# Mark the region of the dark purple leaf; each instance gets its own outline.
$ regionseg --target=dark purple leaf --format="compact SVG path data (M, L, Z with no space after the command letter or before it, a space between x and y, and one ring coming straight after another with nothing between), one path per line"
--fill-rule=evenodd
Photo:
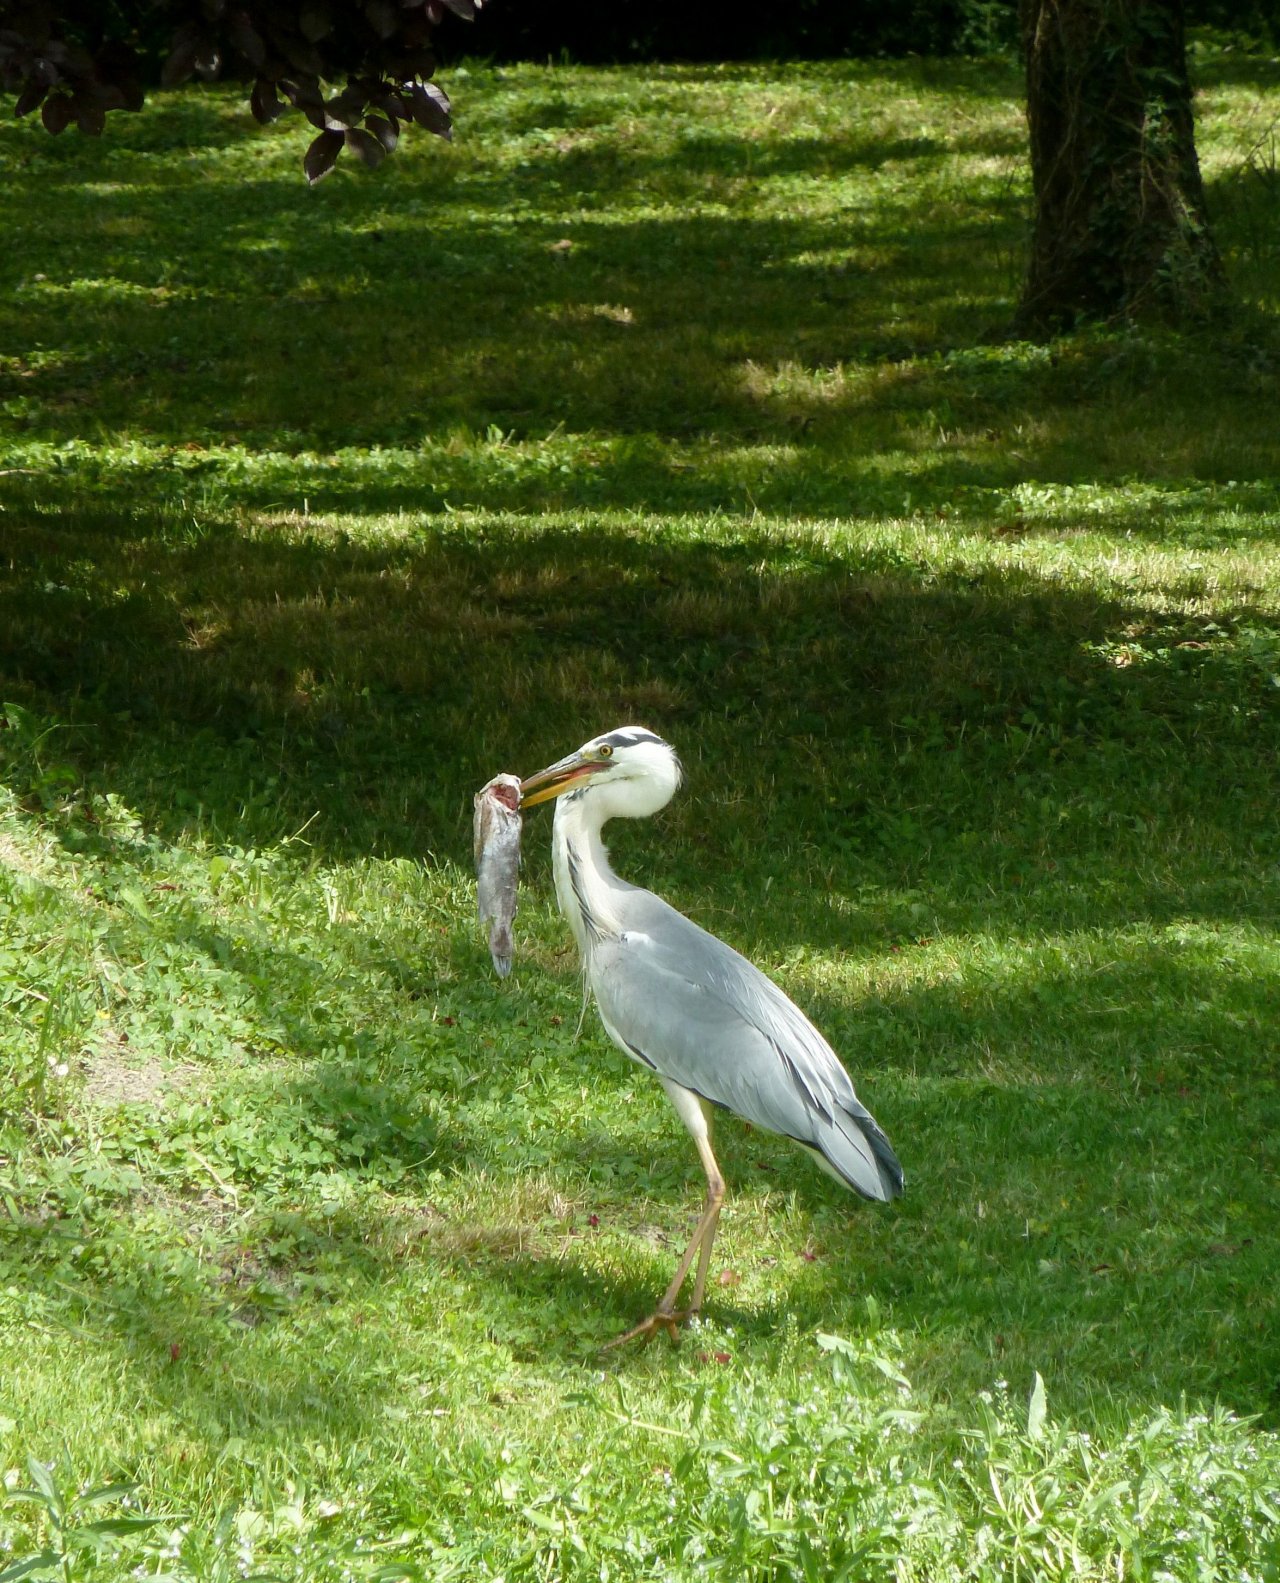
M365 0L364 13L370 25L379 38L385 40L395 34L401 24L397 6L393 0Z
M342 130L355 125L362 119L368 100L368 94L355 85L350 85L345 90L324 104L326 127L331 130Z
M396 36L405 47L414 48L429 44L434 30L428 18L424 14L405 19L400 23Z
M221 49L212 41L204 41L197 50L193 63L196 74L206 80L213 80L218 76L222 62Z
M312 141L304 157L303 166L308 182L313 185L331 170L344 145L344 134L336 131L323 131Z
M399 52L388 61L388 69L392 70L401 81L410 81L416 78L426 81L434 74L436 63L434 52L427 47Z
M366 119L366 127L380 143L387 153L393 152L397 145L399 136L398 124L393 120L387 120L375 115L369 115Z
M227 34L233 46L256 70L261 70L266 60L266 46L246 11L238 10L232 13Z
M448 96L430 84L437 64L431 45L434 22L451 13L473 18L483 0L172 0L149 0L137 10L155 13L156 27L133 26L128 0L0 0L0 72L17 116L40 119L52 134L75 122L88 135L100 133L118 110L140 107L143 97L137 46L161 39L160 70L165 87L175 87L197 73L205 79L236 70L245 78L244 96L260 125L277 120L290 100L316 129L304 156L307 179L320 180L347 148L369 168L376 168L398 145L407 122L447 138L452 134Z
M68 76L82 79L92 76L94 69L94 63L87 49L75 43L61 46L60 63L64 72ZM55 44L50 44L50 58L59 59L59 55L55 54Z
M32 79L28 79L19 95L14 108L14 114L18 117L25 116L40 105L44 99L48 90L46 86L37 82Z
M386 157L387 151L378 138L362 128L347 129L344 135L346 146L352 150L370 170L376 169Z
M75 116L77 125L82 134L99 137L105 128L105 112L101 106L82 97L76 104Z
M319 51L311 44L296 36L289 36L280 41L280 46L294 70L305 77L320 78L324 73L324 60Z
M109 42L98 51L94 61L95 72L100 82L110 84L119 89L127 103L139 76L139 64L135 53L127 45L117 42Z
M311 123L319 130L328 130L323 101L315 82L305 82L295 83L282 79L279 86L293 105L302 112Z
M167 88L178 86L190 77L194 69L196 56L201 46L201 36L193 27L185 26L174 33L171 52L161 69L161 85Z
M55 95L46 99L41 112L42 121L47 131L54 136L60 134L71 121L73 114L73 103L66 95Z
M409 96L414 120L426 129L447 139L451 137L451 125L448 99L440 89L433 84L424 85L415 83L409 86Z
M284 106L278 97L274 83L260 76L255 82L250 97L251 110L256 120L264 125L274 122L283 112Z
M98 53L95 59L95 72L99 87L99 101L106 110L121 109L135 111L141 108L145 97L139 74L139 65L134 52L124 44L108 43Z

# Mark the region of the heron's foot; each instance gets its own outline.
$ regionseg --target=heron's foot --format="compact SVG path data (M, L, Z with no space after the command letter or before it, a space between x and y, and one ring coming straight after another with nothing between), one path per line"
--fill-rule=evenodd
M622 1346L634 1340L640 1341L641 1345L647 1345L660 1329L665 1329L674 1345L679 1345L679 1325L697 1316L697 1310L666 1311L659 1309L645 1320L604 1345L603 1350L611 1350Z

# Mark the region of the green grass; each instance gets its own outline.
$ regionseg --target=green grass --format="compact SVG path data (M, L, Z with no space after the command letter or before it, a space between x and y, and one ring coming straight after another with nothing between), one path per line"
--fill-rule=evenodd
M1000 64L926 63L656 71L482 70L456 77L459 143L405 145L374 180L346 169L306 190L296 128L252 129L226 94L168 95L97 142L0 129L0 1163L0 1544L66 1577L499 1579L1275 1579L1280 1576L1280 1319L1275 1278L1280 956L1280 478L1274 62L1202 56L1201 159L1241 314L1213 338L1095 330L1046 347L1006 342L1027 206L1016 76ZM909 1194L888 1212L860 1206L785 1145L724 1120L716 1136L729 1184L706 1323L679 1348L600 1354L663 1290L702 1190L696 1157L659 1089L614 1054L588 1013L548 876L549 821L530 813L515 976L499 984L474 921L469 798L498 769L534 770L598 730L635 717L665 732L686 760L687 790L655 823L616 832L617 863L762 962L826 1029L905 1160Z

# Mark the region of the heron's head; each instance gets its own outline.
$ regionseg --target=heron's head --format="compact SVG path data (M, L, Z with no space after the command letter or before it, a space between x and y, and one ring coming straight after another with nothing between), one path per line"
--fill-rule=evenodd
M680 761L671 746L651 731L640 726L624 726L591 739L579 749L522 782L522 807L526 808L554 798L564 798L568 801L589 800L601 823L613 817L645 817L658 811L670 800L682 781Z

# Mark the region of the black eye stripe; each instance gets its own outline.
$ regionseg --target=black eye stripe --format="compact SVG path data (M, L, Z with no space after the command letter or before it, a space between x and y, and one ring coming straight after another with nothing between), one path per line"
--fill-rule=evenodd
M602 741L601 745L607 744L612 747L622 747L635 745L644 742L660 743L662 739L648 729L637 728L623 728L610 733Z

